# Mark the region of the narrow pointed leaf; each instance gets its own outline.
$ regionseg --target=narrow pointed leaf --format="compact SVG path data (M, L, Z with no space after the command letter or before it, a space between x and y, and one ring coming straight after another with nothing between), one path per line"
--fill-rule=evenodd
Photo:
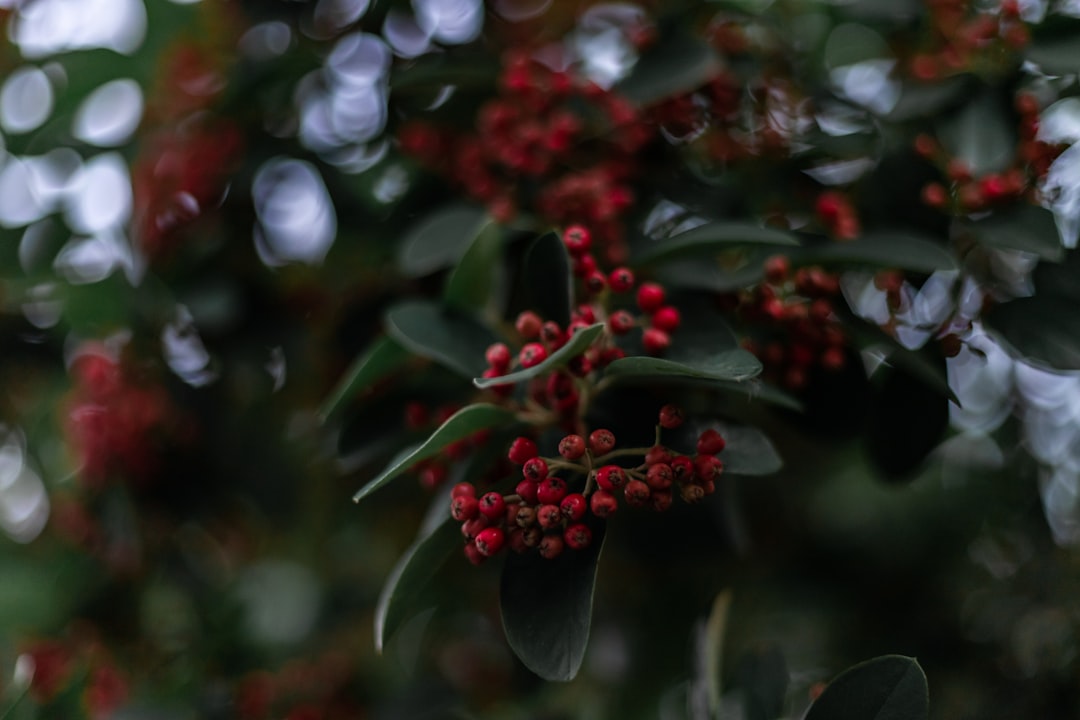
M379 380L399 369L408 357L408 352L397 343L385 336L376 340L353 364L345 374L319 412L319 419L323 424L335 413L339 411L350 399Z
M655 263L699 252L704 253L748 245L795 246L799 244L797 238L791 233L746 222L716 222L703 225L656 243L647 249L634 263L641 265Z
M450 205L435 211L408 229L400 241L397 262L399 270L408 277L420 277L451 266L466 250L477 234L485 218L484 210L468 205Z
M493 386L517 383L547 373L564 366L572 359L589 348L596 339L603 331L605 326L601 323L597 323L575 333L565 345L550 355L547 359L535 366L502 376L491 378L474 378L473 383L477 388L485 388Z
M949 155L964 162L975 177L1006 169L1012 161L1016 145L1015 133L1006 114L1006 109L995 94L988 89L978 94L957 112L939 123L938 136Z
M387 641L408 617L413 609L413 603L435 573L455 551L459 551L461 546L460 523L448 518L433 531L417 539L399 560L390 574L380 594L375 611L374 623L376 652L381 653Z
M480 374L486 366L484 354L488 346L497 340L493 333L470 316L450 310L435 303L420 301L408 301L390 308L386 315L386 332L404 347L416 354L430 359L466 377L473 377Z
M534 553L509 555L503 570L500 587L500 603L503 626L508 642L515 653L530 670L548 681L568 681L574 678L579 670L586 650L590 630L597 565L603 542L604 530L602 525L593 526L593 539L589 547L581 551L566 550L554 560L547 560Z
M920 666L914 658L896 655L888 655L873 659L849 668L833 680L808 710L804 720L926 720L929 703L927 680Z
M955 257L945 246L930 239L909 233L896 232L871 233L854 241L833 243L812 248L796 255L801 263L817 262L828 263L846 263L870 265L879 267L905 269L927 274L940 270L957 270L958 266Z
M468 437L479 430L504 425L513 421L514 413L509 410L490 404L474 404L461 409L447 420L425 441L410 452L393 460L378 476L360 490L353 499L358 502L382 487L420 461L434 456L450 444Z
M697 38L684 33L672 33L662 39L639 59L630 74L616 85L616 92L641 106L649 105L673 96L694 90L709 81L722 70L722 63L716 52L708 45Z
M638 356L619 359L609 365L605 371L605 377L637 378L685 377L712 380L741 381L755 377L763 370L759 360L749 352L740 348L725 351L696 361L676 361L659 358Z
M971 224L971 229L980 244L986 247L1012 249L1033 253L1046 260L1059 261L1064 258L1064 251L1053 215L1050 211L1044 208L1026 204L1004 212L996 212Z
M495 274L499 266L498 260L502 245L502 227L493 221L485 224L470 245L448 278L443 297L448 306L467 311L482 309L489 300L494 282Z
M1038 294L1038 289L1036 296L1016 299L992 308L984 317L985 322L999 337L1003 338L1017 356L1040 365L1062 370L1080 370L1080 304L1073 299L1051 294Z

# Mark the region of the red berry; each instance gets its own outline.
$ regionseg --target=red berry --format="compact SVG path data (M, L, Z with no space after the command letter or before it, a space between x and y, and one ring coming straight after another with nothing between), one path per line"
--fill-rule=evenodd
M774 284L780 284L790 276L791 267L790 261L786 256L780 255L776 255L768 257L764 264L765 277L768 282Z
M644 331L642 339L645 351L650 355L659 355L670 346L671 342L670 336L664 331L657 328L649 328Z
M537 490L537 499L539 503L557 505L565 496L567 492L567 486L565 481L558 477L554 476L549 476L540 483Z
M519 510L525 507L520 503L515 502L513 503L505 503L504 521L507 526L511 527L515 524Z
M417 402L409 402L405 408L405 420L406 426L410 429L419 429L428 423L429 419L429 414L428 409L424 404Z
M592 324L596 322L596 315L594 309L589 305L583 304L578 306L576 313L577 319L578 319L587 324Z
M529 528L537 522L537 512L536 508L523 505L519 505L514 516L514 524L521 528Z
M545 460L539 457L532 457L523 464L522 472L525 479L531 482L538 483L545 479L548 476L549 468Z
M565 343L566 336L559 324L553 321L548 321L542 324L540 334L540 338L543 342L552 346L558 347Z
M662 330L669 333L674 332L679 326L681 322L681 316L678 310L672 306L665 306L660 308L652 315L651 322L652 327Z
M572 461L580 459L585 454L586 448L585 440L580 435L573 434L563 437L558 446L558 451L561 456L566 459Z
M474 543L469 543L464 546L464 553L469 562L474 565L479 565L487 558L480 551Z
M646 476L646 481L649 487L655 490L664 490L668 488L672 485L674 478L673 470L670 465L662 463L658 463L649 467Z
M519 354L519 361L523 368L530 368L540 364L547 359L548 354L546 348L540 343L533 342L525 345L521 350Z
M662 286L655 283L644 283L638 289L636 297L636 301L638 306L643 312L651 314L662 306L665 300L665 292Z
M538 453L538 447L534 441L525 437L518 437L513 442L510 448L508 455L509 460L515 464L522 465L531 458L537 457Z
M482 555L489 557L495 554L502 548L505 541L505 533L501 528L495 527L488 527L479 533L474 541L477 548Z
M590 508L593 514L600 518L607 518L616 511L618 506L616 498L612 492L605 490L596 490L590 497Z
M721 475L723 470L723 463L713 455L706 454L702 454L694 457L694 467L695 473L701 482L713 481Z
M549 530L562 526L563 516L559 506L555 504L542 504L536 510L536 520L542 530Z
M721 452L726 447L726 442L717 430L713 429L707 429L701 433L697 441L696 447L698 454L715 455Z
M570 254L575 256L584 254L591 248L591 235L588 229L580 225L573 225L565 229L563 236L563 240Z
M490 367L503 373L508 369L512 360L512 355L508 347L503 343L496 343L489 346L485 354L485 358Z
M476 516L466 521L462 524L461 531L466 540L470 541L476 538L480 532L489 526L489 522L488 518L478 513Z
M542 326L542 320L537 314L531 311L525 311L520 313L515 322L515 327L520 336L524 339L529 340L536 338L539 334Z
M490 520L496 520L505 514L506 505L504 499L500 493L492 491L485 494L479 499L479 511Z
M575 277L585 278L597 271L597 267L596 262L592 255L588 254L584 254L573 258L572 266L572 270Z
M615 335L623 335L629 332L636 324L636 320L632 314L624 310L618 310L611 314L608 320L608 329Z
M645 463L650 466L659 463L670 464L673 457L670 451L665 447L657 445L649 449L645 456Z
M563 515L568 521L575 522L581 519L584 515L588 507L588 502L582 493L573 493L565 496L560 503L560 509Z
M655 511L660 512L666 511L671 508L673 497L671 490L654 490L651 495L652 506Z
M635 281L634 275L630 269L624 267L620 267L612 271L608 277L608 282L612 290L617 293L622 293L627 292L632 289Z
M538 483L534 483L524 479L517 484L514 492L526 503L532 505L537 503L537 493Z
M596 429L590 435L588 441L589 447L593 454L597 456L606 454L614 449L616 444L616 440L614 435L610 430L604 429Z
M644 506L649 500L651 492L647 484L639 480L632 480L625 485L624 494L628 504L637 507Z
M595 270L585 275L585 287L590 294L598 294L602 292L608 284L602 272Z
M932 159L937 152L938 148L937 142L929 134L921 133L915 137L914 145L915 151L922 157L926 159Z
M615 490L622 487L626 484L627 478L625 472L621 467L614 465L606 465L597 470L596 476L597 483L601 489L609 491Z
M562 553L564 546L564 541L562 535L545 535L540 541L538 547L539 554L546 559L553 559Z
M457 496L452 499L450 512L452 517L455 521L462 522L469 520L477 516L479 509L479 501L473 496Z
M508 532L507 541L512 551L518 554L522 554L528 550L526 538L526 533L520 528L513 528Z
M679 427L683 424L685 417L683 410L679 407L673 404L667 404L660 409L659 416L659 425L665 429L675 429Z
M591 543L592 537L590 529L583 523L577 523L567 528L563 535L566 546L574 550L581 550L587 547Z
M689 481L694 477L694 468L693 463L687 456L680 456L673 458L670 464L672 469L674 479L681 483Z
M472 483L466 482L462 482L456 484L451 491L451 497L454 498L464 496L475 497L476 493L476 490Z

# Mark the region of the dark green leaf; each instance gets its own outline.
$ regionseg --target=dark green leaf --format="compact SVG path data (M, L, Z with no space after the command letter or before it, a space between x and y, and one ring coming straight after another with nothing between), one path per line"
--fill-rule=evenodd
M1080 370L1080 304L1072 299L1051 295L1037 294L1033 297L1017 299L994 307L984 315L985 322L1012 348L1015 353L1026 360L1061 370Z
M725 471L734 474L753 476L766 475L778 472L784 465L775 447L765 434L757 428L748 426L721 425L717 428L725 439L727 444L720 457L724 464Z
M566 550L554 560L547 560L534 553L510 554L503 569L500 587L500 606L504 630L509 644L514 652L529 669L544 679L551 681L569 681L577 675L587 646L591 624L593 598L598 560L604 539L604 525L593 526L593 538L589 547L581 551Z
M319 412L319 420L324 423L350 399L379 380L399 369L408 356L407 351L387 337L381 337L373 342L368 348L353 364L339 382Z
M865 422L866 447L870 458L885 480L893 482L911 481L930 453L941 443L948 425L949 415L948 403L939 391L931 387L921 378L899 365L880 368L871 380L868 413ZM944 370L944 357L939 354L939 363Z
M1044 208L1025 204L1003 212L996 212L971 224L971 228L980 244L989 247L1019 250L1035 254L1044 259L1059 262L1064 256L1064 251L1053 215L1050 211Z
M502 248L502 230L500 225L492 221L484 225L448 278L444 294L444 300L448 306L466 311L482 309L490 298L499 256Z
M926 677L915 659L897 655L887 655L853 666L834 679L806 713L805 720L923 720L927 717L929 701Z
M902 345L893 337L883 332L878 327L856 318L850 316L845 324L845 329L862 349L881 349L886 364L898 367L915 377L932 390L960 406L959 399L949 385L942 356L936 343L932 342L920 350L912 350Z
M957 75L938 82L928 83L913 81L904 83L899 100L887 115L887 119L894 122L905 122L913 119L937 116L943 111L960 104L969 96L975 81L970 75Z
M638 265L650 264L698 252L710 252L747 245L762 245L795 246L799 242L793 234L780 230L743 222L716 222L703 225L656 243L633 262Z
M748 253L738 264L728 267L710 258L684 258L665 263L655 271L655 278L666 286L678 288L719 292L733 292L757 283L764 275L763 261L769 253Z
M461 409L447 420L422 444L399 455L374 479L362 488L353 498L356 503L379 489L420 461L434 456L452 443L466 438L480 430L504 425L513 421L515 415L512 411L489 404L474 404Z
M939 124L938 136L949 155L964 162L976 177L1006 169L1012 161L1015 150L1015 134L1005 108L993 93L984 90L957 112Z
M762 366L755 356L739 347L692 361L677 361L660 358L637 356L619 359L609 365L605 371L605 378L643 378L684 377L709 380L742 381L755 377L761 372Z
M614 87L619 94L640 105L649 105L680 94L697 89L719 73L722 68L721 60L713 49L697 37L686 33L674 32L664 37L639 58L630 74Z
M472 206L456 204L436 210L408 229L400 240L397 258L398 267L403 274L409 277L420 277L451 266L459 259L475 238L486 216L485 211Z
M408 617L417 598L435 573L455 551L460 550L461 544L460 523L448 518L432 532L417 539L399 560L391 572L379 596L374 618L376 651L381 653L386 642Z
M527 296L527 306L546 320L552 320L565 327L569 324L573 303L572 275L569 257L564 244L558 234L550 231L535 239L526 250L523 264Z
M1045 73L1051 75L1067 75L1080 73L1080 36L1073 35L1065 37L1042 37L1036 36L1034 40L1026 49L1026 58L1037 65Z
M386 329L388 334L405 348L416 354L433 360L467 377L473 377L481 374L486 366L484 355L486 348L497 340L492 332L468 315L454 312L435 303L420 301L409 301L390 308L386 315Z
M517 383L547 373L564 366L572 359L586 350L604 330L604 323L598 323L576 332L565 345L554 352L544 361L530 368L526 368L507 375L491 378L474 378L473 382L476 387L480 388Z
M904 269L928 274L938 270L957 270L957 261L945 246L922 236L904 232L883 232L868 234L856 240L819 245L797 254L799 262L842 263L865 264L886 268Z

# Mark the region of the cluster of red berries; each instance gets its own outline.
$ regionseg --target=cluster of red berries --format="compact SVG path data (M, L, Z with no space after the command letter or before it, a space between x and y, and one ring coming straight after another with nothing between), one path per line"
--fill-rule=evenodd
M844 193L838 191L830 190L822 193L817 197L814 208L816 217L830 235L839 240L854 240L861 232L861 225L856 211L849 197Z
M101 351L86 348L72 364L75 386L65 408L67 412L64 425L70 445L75 448L81 461L80 480L91 489L100 489L108 482L120 479L144 482L158 466L159 454L156 450L172 429L174 413L166 393L159 385L137 383L127 368Z
M527 52L514 51L507 57L499 82L499 96L481 107L475 131L462 135L419 120L405 124L397 134L402 150L453 179L472 197L486 204L496 220L508 221L521 209L535 211L552 224L588 223L600 237L609 262L620 262L625 256L620 219L634 199L629 182L637 172L637 152L655 136L634 107L622 97L564 72L553 70L532 58Z
M1045 176L1051 164L1062 151L1065 146L1052 145L1037 139L1040 107L1038 102L1030 93L1017 96L1015 106L1019 116L1019 146L1011 168L999 173L990 173L976 179L965 162L959 159L950 157L931 136L924 134L917 135L914 145L918 154L942 168L949 183L931 182L922 187L922 201L928 206L957 213L978 212L1019 199L1035 187L1038 180Z
M1018 0L1003 0L997 9L977 10L971 0L928 0L930 46L910 57L909 68L912 76L919 80L928 82L961 72L977 70L986 65L999 62L1001 53L1024 48L1031 39L1027 25L1020 19L1020 4Z
M659 444L646 448L616 448L616 436L608 429L596 429L586 438L577 434L565 435L558 444L558 457L542 457L534 440L519 436L509 448L508 459L521 467L522 477L510 495L492 491L479 495L473 483L461 483L452 490L450 512L453 519L462 523L466 557L476 565L508 546L520 554L534 549L543 558L554 559L566 549L581 550L593 541L588 517L606 519L617 511L620 496L631 507L648 507L660 512L671 508L675 488L685 502L696 502L715 491L715 484L723 471L723 462L716 456L725 448L725 439L712 428L699 434L695 456L681 455ZM679 428L684 419L683 411L672 404L661 409L658 430ZM614 459L636 457L643 462L628 468L613 463ZM572 490L571 483L583 485L580 490Z
M793 390L804 388L810 370L815 366L834 371L844 368L847 339L835 314L833 304L840 292L838 277L818 267L803 267L793 272L787 256L777 255L766 260L764 282L745 292L739 299L739 312L746 321L765 328L768 337L744 339L743 347L758 356L765 368L765 376Z
M355 664L346 652L330 651L315 657L290 661L275 672L262 670L248 673L237 685L234 695L234 706L237 720L268 720L279 718L287 720L341 720L363 716L363 706L349 694L349 686L356 672Z
M99 642L88 639L63 640L37 640L21 653L32 661L32 672L29 691L35 702L47 708L54 703L59 707L65 703L64 698L73 688L81 686L80 698L85 716L94 720L102 720L111 716L128 699L130 692L128 680L111 659Z

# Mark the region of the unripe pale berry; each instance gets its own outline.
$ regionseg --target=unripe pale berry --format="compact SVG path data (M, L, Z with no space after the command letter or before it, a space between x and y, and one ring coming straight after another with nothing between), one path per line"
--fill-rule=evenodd
M540 483L537 492L537 499L539 503L557 505L565 496L567 492L567 486L565 481L558 477L554 476L549 476Z
M564 458L571 461L577 460L584 456L586 449L586 441L579 435L573 433L562 438L558 447L559 454Z
M673 404L667 404L660 409L659 416L659 425L665 429L675 429L679 427L683 424L685 417L684 413L681 408Z
M647 484L639 480L630 480L626 485L624 489L624 495L628 504L637 507L641 507L648 503L651 492Z
M533 342L524 345L519 354L519 362L523 368L530 368L540 364L547 359L548 355L547 349L540 343Z
M625 472L621 467L614 465L607 465L599 469L596 474L597 483L601 489L609 491L620 489L626 484L627 478Z
M582 550L590 545L592 538L591 530L583 523L576 523L566 529L563 536L564 537L565 545L574 550Z
M617 500L613 493L609 491L601 489L594 492L590 497L590 508L593 514L601 518L607 518L617 510Z
M534 441L525 437L518 437L513 442L508 453L509 460L515 464L522 465L531 458L537 457L538 453L538 447Z
M688 503L694 503L698 502L704 498L705 494L704 490L701 486L692 484L686 484L681 486L680 490L680 494L683 500Z
M505 533L500 527L488 527L481 531L477 536L474 542L477 548L482 555L489 557L497 553L503 547L505 540Z
M565 496L562 500L559 505L561 513L568 521L573 522L581 520L584 516L588 507L588 502L584 496L580 493L573 493Z
M602 455L612 451L615 447L616 441L614 434L609 430L605 429L597 429L591 433L588 440L589 448L594 455Z
M644 283L638 289L636 296L636 301L639 308L644 312L650 314L662 307L665 300L665 292L662 286L655 283Z
M711 428L702 432L697 440L696 449L699 454L708 455L715 455L721 452L726 446L726 442L717 430Z
M513 523L522 528L527 528L535 524L537 520L536 512L535 508L523 505L518 507Z
M545 479L548 475L549 469L545 459L538 457L533 457L524 463L522 471L524 478L530 482L538 483Z

